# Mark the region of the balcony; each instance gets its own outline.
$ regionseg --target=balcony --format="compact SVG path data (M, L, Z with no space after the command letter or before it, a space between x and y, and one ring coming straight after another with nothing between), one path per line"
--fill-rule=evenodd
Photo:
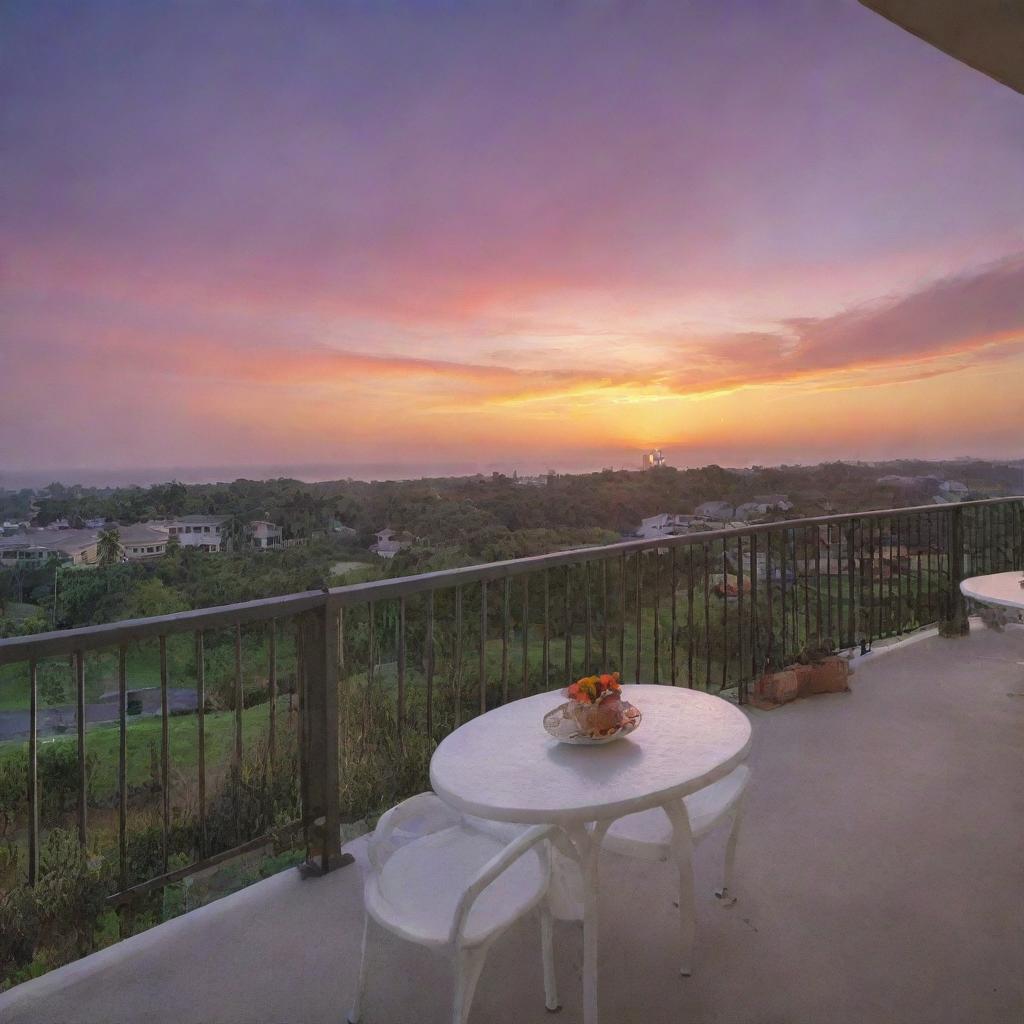
M719 847L714 839L698 848L698 956L692 979L676 975L672 871L604 856L600 999L604 1021L774 1021L1015 1022L1021 1018L1024 951L1016 896L1024 887L1020 735L1024 717L1024 631L975 629L950 640L925 627L939 619L946 634L964 632L955 583L965 575L1022 566L1020 499L970 505L861 514L586 550L85 630L0 641L0 663L24 667L33 690L44 658L68 658L81 695L98 652L115 647L124 708L136 646L155 645L167 690L175 639L194 640L195 711L161 719L160 787L145 809L168 845L183 835L195 847L192 862L140 879L126 855L138 809L130 779L134 723L122 714L119 729L75 717L76 750L110 751L103 729L118 737L125 755L106 772L121 819L114 828L95 811L83 770L78 805L67 813L92 854L107 856L115 867L111 903L122 907L266 840L270 814L225 838L212 825L217 789L232 777L215 768L218 730L226 724L228 769L255 747L253 714L280 750L297 745L293 827L306 833L315 863L331 865L337 821L379 809L419 787L432 743L463 718L600 662L647 679L717 690L740 702L764 661L784 661L809 644L859 651L852 693L815 697L769 712L746 708L754 722L753 781L737 864L741 902L725 910L709 894ZM351 864L305 880L292 869L1 994L4 1023L113 1020L338 1022L352 993L362 922L359 868ZM366 1021L445 1021L449 978L442 961L390 942L370 981ZM478 987L474 1021L545 1021L536 930L529 921L506 936L492 954ZM269 624L268 702L208 710L203 690L215 664L215 633L227 630L241 696L256 688L243 663L248 632ZM580 926L562 921L556 934L563 1019L580 1019ZM181 734L167 725L199 730L201 787L198 808L180 793ZM25 822L31 847L38 851L40 798L34 795ZM735 596L714 593L723 562L736 577ZM317 787L326 769L340 784ZM28 737L31 769L40 738ZM94 838L105 823L106 851ZM363 840L348 847L361 861Z
M771 712L749 710L755 724L754 780L737 864L742 896L734 908L722 909L699 883L699 954L693 978L676 976L672 870L605 855L601 987L603 1019L610 1021L695 1022L785 1021L1017 1022L1024 1002L1019 894L1024 888L1021 730L1024 725L1024 630L996 633L977 626L966 639L927 638L860 658L851 694L817 697ZM293 1021L338 1024L353 990L362 920L359 868L353 865L312 881L288 871L0 996L5 1024L139 1020L175 1022ZM494 949L479 986L472 1019L497 1024L545 1021L536 928L524 921ZM404 944L390 943L371 980L367 1021L447 1021L447 974L444 963ZM581 936L578 924L559 923L556 935L564 1021L579 1021ZM698 849L698 879L712 879L718 850L713 841Z

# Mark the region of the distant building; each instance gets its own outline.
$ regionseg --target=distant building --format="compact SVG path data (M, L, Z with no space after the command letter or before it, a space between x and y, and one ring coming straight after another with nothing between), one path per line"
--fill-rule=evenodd
M642 458L642 469L645 470L665 466L665 459L661 449L655 449L643 453Z
M249 525L249 535L254 547L263 550L281 546L283 535L282 528L273 522L260 520L254 520Z
M411 546L413 538L409 535L404 533L397 533L387 527L377 533L377 542L369 549L380 557L388 559L393 558L399 551Z
M118 526L117 530L123 561L142 561L161 557L165 554L169 531L166 527L162 528L149 524L136 524L127 526Z
M657 515L645 518L635 532L635 536L642 539L657 539L662 537L682 535L690 532L698 522L703 526L703 522L693 515L661 513Z
M42 564L52 557L78 565L96 564L97 558L97 535L94 531L82 530L62 530L35 529L0 538L0 562L7 566L18 564Z
M730 503L723 501L710 501L701 504L695 508L694 513L695 517L707 520L712 520L729 521L735 518L735 511L733 507Z
M787 512L792 510L794 506L786 494L768 494L766 495L755 495L753 500L755 503L768 506L769 511L778 512Z
M771 507L766 504L754 501L744 503L736 507L735 512L735 518L744 523L752 522L766 515L771 511Z
M965 496L969 493L969 488L961 482L950 480L946 480L941 483L939 487L940 492L960 496Z
M168 535L177 538L182 547L194 547L207 552L221 551L223 538L223 527L230 517L223 515L186 515L169 520L167 524ZM157 523L150 523L151 527Z

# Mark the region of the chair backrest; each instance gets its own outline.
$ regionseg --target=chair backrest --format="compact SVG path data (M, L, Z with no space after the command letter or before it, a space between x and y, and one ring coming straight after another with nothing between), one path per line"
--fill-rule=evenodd
M380 872L388 860L398 848L420 837L461 824L462 816L445 804L432 792L425 792L411 797L392 808L382 816L368 842L368 853L371 866L376 873Z

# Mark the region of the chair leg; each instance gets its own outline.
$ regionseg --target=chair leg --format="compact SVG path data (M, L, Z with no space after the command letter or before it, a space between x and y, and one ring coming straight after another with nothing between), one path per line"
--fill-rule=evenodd
M362 1011L362 1004L365 988L368 964L368 954L370 919L370 915L365 913L364 926L359 971L358 971L356 992L352 1006L347 1017L348 1024L359 1024Z
M737 900L731 891L736 849L738 839L743 808L743 802L742 797L735 810L729 836L726 845L723 872L722 887L715 892L716 897L724 901L727 906L732 905Z
M455 987L452 1017L452 1024L467 1024L475 989L487 955L487 946L481 946L469 949L460 949L455 956Z
M555 1012L561 1009L558 999L554 960L553 941L553 917L549 903L545 900L540 909L542 953L545 996L545 1007L550 1012Z
M684 976L691 976L695 933L695 905L692 857L693 839L688 816L683 801L676 801L664 808L673 828L672 851L679 872L679 906L682 955L680 973Z

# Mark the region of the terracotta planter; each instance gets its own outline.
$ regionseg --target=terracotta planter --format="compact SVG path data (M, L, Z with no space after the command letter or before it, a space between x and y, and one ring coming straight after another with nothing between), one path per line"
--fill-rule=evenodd
M772 708L802 697L826 693L845 692L849 690L848 678L851 672L849 663L839 656L831 656L810 665L797 664L780 671L763 676L756 684L754 702L757 706Z

